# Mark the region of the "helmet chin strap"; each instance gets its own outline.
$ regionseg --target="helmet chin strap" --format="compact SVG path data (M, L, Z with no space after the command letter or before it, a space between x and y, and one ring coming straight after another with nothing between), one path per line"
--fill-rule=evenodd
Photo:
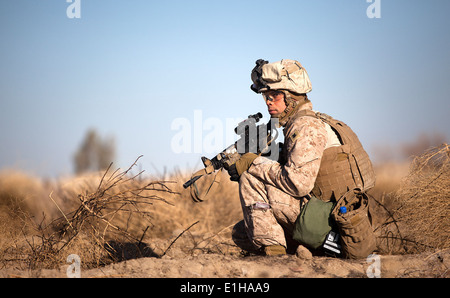
M290 92L284 91L283 92L285 95L285 99L286 109L282 112L278 118L279 127L285 126L288 121L292 115L308 102L307 96L305 95L293 96Z

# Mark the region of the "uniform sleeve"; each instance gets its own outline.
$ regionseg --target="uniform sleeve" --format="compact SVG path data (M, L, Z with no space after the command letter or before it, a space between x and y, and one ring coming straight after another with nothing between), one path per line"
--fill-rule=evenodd
M287 131L284 142L287 150L286 161L284 165L268 159L264 157L259 157L255 159L252 165L248 170L249 173L265 182L278 188L290 195L296 197L301 197L309 194L313 188L320 166L322 156L325 149L327 138L327 134L325 124L318 119L311 117L300 117L291 126Z

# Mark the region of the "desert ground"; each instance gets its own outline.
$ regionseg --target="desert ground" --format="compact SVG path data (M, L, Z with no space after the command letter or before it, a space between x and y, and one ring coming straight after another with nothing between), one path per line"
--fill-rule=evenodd
M243 256L219 253L201 253L192 255L176 252L170 253L161 258L155 257L140 257L118 262L92 269L81 269L79 277L84 278L370 278L376 277L383 278L449 278L448 269L450 265L450 250L447 249L433 253L428 253L401 255L379 255L379 271L376 271L374 258L366 260L347 260L322 256L300 257L295 255L275 256ZM74 276L69 263L53 269L17 269L12 268L0 270L0 277L5 278L65 278Z

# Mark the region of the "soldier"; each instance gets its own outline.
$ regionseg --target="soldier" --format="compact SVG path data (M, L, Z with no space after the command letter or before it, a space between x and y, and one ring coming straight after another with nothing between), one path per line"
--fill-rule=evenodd
M274 63L262 60L257 61L251 75L253 83L251 89L257 93L261 93L272 118L277 118L283 128L284 144L279 160L275 161L252 153L245 154L232 166L228 170L232 180L239 181L239 190L244 220L236 224L232 233L233 240L242 249L249 252L262 252L268 255L286 254L287 247L295 249L298 244L291 239L295 221L311 194L325 201L336 200L346 191L355 187L368 188L374 185L374 177L370 161L355 135L351 132L341 136L330 124L337 122L344 126L342 122L337 121L326 115L312 111L312 105L306 94L312 90L310 80L306 71L298 61L284 59ZM354 174L356 168L350 164L350 158L337 158L343 154L355 156L356 166L361 173L357 178ZM350 140L350 150L344 144L346 139Z

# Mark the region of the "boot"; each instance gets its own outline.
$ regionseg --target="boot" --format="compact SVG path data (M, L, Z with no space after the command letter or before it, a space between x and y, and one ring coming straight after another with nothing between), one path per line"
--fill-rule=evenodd
M278 245L272 245L264 247L264 249L265 255L270 256L280 255L284 255L286 254L286 250L284 246Z

